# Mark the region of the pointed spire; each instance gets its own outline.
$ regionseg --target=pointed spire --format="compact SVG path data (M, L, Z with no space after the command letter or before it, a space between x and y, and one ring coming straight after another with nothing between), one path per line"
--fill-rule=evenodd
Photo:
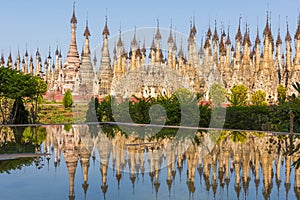
M210 24L206 35L209 39L212 35L212 31L211 33Z
M259 32L258 25L257 26L257 33L255 41L255 44L258 45L261 43L259 36Z
M75 13L75 2L74 0L73 7L73 12L72 17L70 21L70 23L75 24L77 24L77 19Z
M222 33L221 37L224 38L226 37L225 29L221 21L221 35Z
M204 54L203 45L203 37L202 37L200 46L199 53L200 55Z
M169 38L168 36L168 41L166 42L170 43L173 43L172 28L172 21L171 19L170 31Z
M177 49L176 38L176 34L174 34L174 38L173 47L173 51L175 51L176 53Z
M269 13L267 10L267 16L265 28L263 34L265 37L269 36L270 34L269 19Z
M49 45L49 52L48 59L52 59L51 54L51 47Z
M155 37L156 40L160 40L161 38L161 36L159 26L159 19L157 19L157 29Z
M107 36L111 34L110 33L107 25L107 15L105 18L105 24L102 34L103 35Z
M280 26L278 29L278 34L276 42L276 46L278 46L282 44L282 41L280 35Z
M228 31L227 38L225 43L226 45L230 45L231 43L230 38L229 34L230 36L229 32L230 26L228 24Z
M151 50L154 50L155 52L155 45L154 40L154 36L152 37Z
M26 46L25 57L28 57L27 44Z
M136 33L136 28L135 26L133 41L132 39L131 45L132 47L136 47L137 46Z
M90 35L91 37L90 32L88 26L88 19L86 19L86 27L84 33L84 35L87 39Z
M55 56L56 54L58 57L59 54L58 45L55 52Z
M190 31L189 38L191 38L191 40L194 36L194 34L192 28L192 18L190 21Z
M60 48L59 54L59 58L62 58L61 50Z
M12 56L11 49L9 55L8 60L12 62Z
M197 30L195 24L195 17L193 14L193 23L192 32L194 35L195 36L197 32Z
M213 37L213 41L218 41L219 39L217 31L217 23L215 19L215 27Z
M291 37L289 31L288 25L288 21L286 21L287 29L287 33L285 39L285 41L290 42L291 41Z
M117 43L117 47L122 47L123 43L122 44L121 33L121 28L120 26L119 34L119 38Z
M251 46L251 42L250 37L249 28L247 22L246 23L246 31L245 31L243 44L244 46L247 42L249 46Z
M36 56L40 56L39 49L40 48L37 48L36 55Z
M240 28L241 21L241 17L239 17L239 20L238 31L236 35L235 40L238 41L242 42L242 36Z
M210 37L207 37L204 45L204 49L205 49L209 48L211 44L210 43Z

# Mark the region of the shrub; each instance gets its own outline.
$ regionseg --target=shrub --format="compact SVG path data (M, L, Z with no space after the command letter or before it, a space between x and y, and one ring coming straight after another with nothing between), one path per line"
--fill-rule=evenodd
M68 89L64 95L63 100L63 104L64 108L70 108L72 106L73 102L73 98L70 90Z
M277 87L278 102L280 104L284 103L286 100L286 88L284 86L280 85Z
M258 90L254 92L251 97L251 101L253 105L258 106L263 106L267 104L266 99L266 93L264 91Z
M246 106L248 103L248 89L245 85L241 84L239 85L234 85L231 89L231 95L230 93L227 97L228 101L233 105L231 106Z

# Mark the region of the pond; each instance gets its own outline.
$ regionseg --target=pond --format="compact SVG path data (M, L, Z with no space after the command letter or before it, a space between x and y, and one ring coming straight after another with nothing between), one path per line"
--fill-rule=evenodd
M0 189L1 199L15 200L20 199L43 200L50 199L143 199L184 199L300 199L300 170L293 165L299 158L298 145L300 140L297 135L277 135L267 132L247 132L223 130L185 130L172 128L123 126L77 124L79 125L61 125L30 127L0 127Z

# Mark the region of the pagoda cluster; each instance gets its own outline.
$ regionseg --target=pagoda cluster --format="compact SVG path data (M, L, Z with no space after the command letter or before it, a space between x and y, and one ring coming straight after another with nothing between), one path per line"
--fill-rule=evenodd
M76 96L92 95L101 97L112 95L123 98L127 98L133 95L140 97L156 97L160 95L170 95L179 88L185 87L196 93L201 92L208 94L211 85L216 82L222 85L228 92L233 85L242 84L247 86L250 95L259 89L265 91L269 102L275 102L277 98L277 88L280 84L287 88L289 94L293 93L292 83L299 82L300 72L300 18L299 18L296 32L292 38L287 24L284 42L281 38L279 29L276 37L272 32L271 21L267 14L262 40L257 27L255 40L251 40L250 29L247 24L242 34L240 18L235 38L231 38L229 34L229 27L227 34L224 28L218 33L216 22L213 32L210 26L206 32L204 43L197 47L197 31L195 22L191 22L188 40L187 52L183 52L182 41L179 49L177 49L176 35L172 32L172 25L167 40L168 47L166 55L163 54L162 45L162 36L160 32L159 22L157 22L156 34L152 39L151 49L146 49L145 43L141 46L134 31L129 51L125 51L125 45L120 31L119 38L113 50L113 57L110 56L109 39L110 34L106 18L105 25L102 33L103 38L101 54L95 55L92 60L89 44L90 33L87 21L84 32L85 42L81 55L78 54L76 39L77 20L74 8L70 23L72 31L70 46L64 64L61 53L57 47L54 60L49 53L43 64L38 48L36 52L35 64L32 55L29 59L27 49L22 60L19 51L14 62L10 52L6 64L3 54L0 61L1 66L6 66L23 72L41 76L47 81L49 91L46 96L54 98L64 94L69 89ZM292 53L292 40L294 40L295 48L295 53ZM100 67L95 65L100 58Z

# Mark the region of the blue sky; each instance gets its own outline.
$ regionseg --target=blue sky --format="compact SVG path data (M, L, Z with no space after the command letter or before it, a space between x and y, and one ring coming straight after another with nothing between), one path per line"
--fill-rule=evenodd
M143 1L131 0L76 0L76 13L78 21L77 36L77 40L78 48L81 49L84 39L82 35L84 30L86 18L88 15L90 31L92 35L91 40L91 48L102 42L102 32L107 12L109 28L112 36L117 35L121 24L122 31L131 30L136 26L137 28L148 27L155 27L157 18L159 18L161 27L169 28L171 19L176 30L184 34L188 34L189 30L189 21L194 14L198 32L197 34L198 42L205 33L209 24L209 17L212 28L214 27L214 21L216 18L219 28L222 21L226 29L230 21L230 25L231 39L235 35L238 23L239 16L242 15L242 26L243 28L246 20L249 24L252 37L254 41L257 23L257 18L261 38L266 16L266 12L269 7L272 17L272 28L275 39L279 25L279 14L280 16L281 37L284 38L286 31L285 19L288 16L290 31L293 37L297 26L297 21L300 5L300 0L247 0L218 0L204 0L186 0L182 1L160 0ZM50 45L53 53L57 45L62 49L62 53L65 58L67 52L70 39L70 19L72 12L73 0L51 0L47 1L29 0L24 1L16 0L2 0L0 4L1 10L0 14L1 22L0 49L6 56L10 52L10 48L14 56L19 48L22 55L27 45L28 49L31 54L35 54L35 49L39 47L41 54L45 55L48 51Z

